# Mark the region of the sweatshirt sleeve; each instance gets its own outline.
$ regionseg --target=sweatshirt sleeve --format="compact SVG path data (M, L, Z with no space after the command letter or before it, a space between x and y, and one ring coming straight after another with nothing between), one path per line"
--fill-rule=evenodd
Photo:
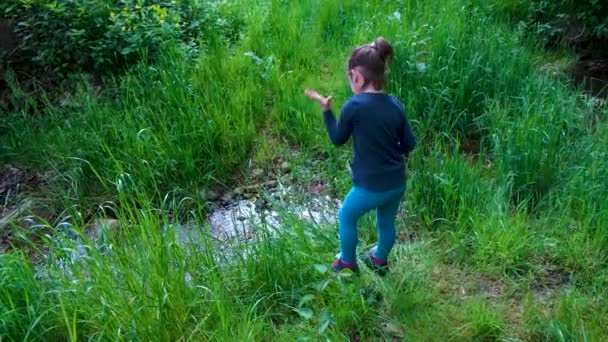
M326 129L332 143L336 145L342 145L346 143L352 134L353 128L355 110L352 102L348 101L344 105L341 110L339 119L337 121L332 110L325 111L323 112Z
M407 111L402 104L400 107L403 115L404 121L403 119L399 134L399 143L400 149L402 154L407 155L413 150L417 143L416 139L412 131L412 129L408 119Z

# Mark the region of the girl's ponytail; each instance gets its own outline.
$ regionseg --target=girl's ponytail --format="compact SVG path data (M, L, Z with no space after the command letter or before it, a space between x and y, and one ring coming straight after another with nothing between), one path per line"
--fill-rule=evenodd
M352 70L358 68L365 80L365 85L371 83L378 90L383 89L385 82L385 77L386 65L393 57L394 53L392 45L382 37L377 37L373 43L360 46L353 50L348 61L348 70Z
M373 45L378 52L380 58L384 63L388 63L392 59L394 54L393 52L393 48L388 41L386 41L383 37L379 37L374 41Z

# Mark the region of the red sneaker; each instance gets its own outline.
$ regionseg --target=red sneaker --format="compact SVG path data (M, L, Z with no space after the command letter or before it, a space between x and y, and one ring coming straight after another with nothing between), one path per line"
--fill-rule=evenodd
M339 258L331 265L334 272L338 273L345 269L348 269L357 274L359 273L359 271L358 266L356 261L352 262L344 262Z
M373 255L371 251L370 251L360 255L360 259L363 261L366 266L379 275L383 277L389 272L389 268L388 263L377 258Z

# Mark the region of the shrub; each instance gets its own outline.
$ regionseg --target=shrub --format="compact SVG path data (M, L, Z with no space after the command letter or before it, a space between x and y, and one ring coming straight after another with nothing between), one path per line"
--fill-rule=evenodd
M178 40L185 49L196 52L201 41L212 39L214 35L232 41L237 35L240 24L239 20L216 1L202 1L188 0L184 1L140 0L76 0L72 1L50 0L10 0L0 4L0 10L12 22L12 26L19 40L20 49L14 54L9 62L23 64L64 76L74 72L114 73L122 70L127 66L145 59L153 60L165 41Z
M593 39L608 40L608 2L599 0L534 0L530 1L520 0L511 0L496 2L500 9L505 10L516 20L522 22L525 27L537 31L548 42L556 42L565 38L569 40ZM572 34L577 37L566 37Z

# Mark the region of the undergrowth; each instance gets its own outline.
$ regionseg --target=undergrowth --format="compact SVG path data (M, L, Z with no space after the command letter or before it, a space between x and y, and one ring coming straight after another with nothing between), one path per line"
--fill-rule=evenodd
M16 241L38 235L45 243L30 243L30 248L49 258L36 262L23 250L0 255L0 335L10 340L122 339L135 340L453 340L603 340L607 337L608 231L608 178L606 109L561 81L537 70L538 45L501 22L491 8L477 1L458 0L424 1L273 1L256 2L230 1L231 7L243 26L237 40L213 39L194 58L175 40L163 41L154 62L137 62L100 93L85 82L65 100L3 114L1 160L49 171L52 189L45 200L63 204L65 210L56 221L26 230L12 225ZM351 152L334 148L326 138L319 111L302 96L306 87L335 95L338 106L350 96L344 73L345 58L352 47L382 35L394 44L397 57L390 69L389 91L406 103L419 145L408 164L408 190L398 222L399 231L416 232L395 248L391 276L382 280L366 272L361 278L329 274L327 267L337 248L336 228L292 220L279 234L266 233L261 226L255 244L238 243L227 252L208 236L204 208L197 194L215 184L227 182L252 159L272 166L273 153L284 153L301 180L323 179L326 188L344 196L350 185L345 165ZM86 258L69 258L80 251L70 235L84 235L89 218L109 212L121 222L115 233L87 250ZM177 212L195 222L190 243L179 238L170 215ZM360 221L361 241L367 245L375 239L372 217Z

